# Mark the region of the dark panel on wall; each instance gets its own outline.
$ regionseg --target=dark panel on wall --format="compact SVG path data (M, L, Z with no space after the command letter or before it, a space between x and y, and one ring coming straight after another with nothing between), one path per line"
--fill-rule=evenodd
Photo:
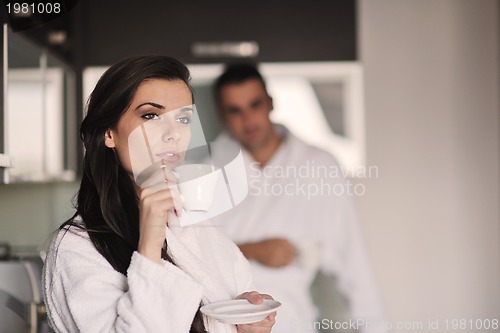
M15 35L21 35L32 41L38 47L43 47L54 57L68 65L73 65L73 55L74 41L73 36L74 32L71 28L71 21L74 16L74 9L68 12L68 13L46 23L18 32L14 32ZM64 32L66 35L65 40L58 43L51 43L49 40L49 34L54 32ZM31 65L31 64L23 62L23 59L9 59L10 67L22 67Z
M193 57L191 53L192 42L253 40L259 42L260 52L257 61L344 61L357 59L356 40L356 0L262 1L236 1L232 0L204 1L145 0L139 1L107 0L82 0L80 5L84 5L82 12L85 18L83 36L83 62L87 65L109 65L126 56L151 53L168 54L179 58L187 63L218 62L228 59L202 59Z

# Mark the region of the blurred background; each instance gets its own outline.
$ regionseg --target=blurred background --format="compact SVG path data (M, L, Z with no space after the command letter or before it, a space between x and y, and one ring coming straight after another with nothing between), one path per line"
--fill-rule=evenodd
M262 63L262 72L269 80L271 94L278 96L275 121L286 121L287 91L296 88L312 118L310 128L299 135L333 152L366 192L356 198L369 254L391 322L425 322L424 328L408 327L392 331L437 331L427 327L428 320L453 320L500 319L500 135L499 74L500 8L498 0L439 0L233 1L156 1L81 0L65 15L44 25L15 33L5 26L3 36L2 102L0 106L0 224L0 286L23 289L22 282L33 288L11 292L24 301L39 301L36 284L37 264L24 279L13 258L30 258L42 248L50 234L74 212L71 201L78 188L82 148L76 138L86 98L101 73L112 63L131 55L157 53L173 56L190 65L199 110L206 110L206 138L213 139L219 130L209 86L226 62L249 60ZM323 296L318 301L326 318L342 317L339 300L333 300L329 283L318 277L315 293ZM371 167L378 172L367 175L355 172ZM467 329L475 333L486 329Z

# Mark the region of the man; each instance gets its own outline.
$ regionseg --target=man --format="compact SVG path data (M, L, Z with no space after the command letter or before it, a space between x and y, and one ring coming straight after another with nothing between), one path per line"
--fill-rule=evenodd
M308 145L297 138L284 127L271 122L269 116L273 108L273 99L267 94L265 82L254 65L232 65L216 80L215 93L221 116L227 130L218 137L214 146L224 150L236 144L241 145L248 176L249 194L240 205L217 218L217 222L223 222L227 233L239 246L242 252L250 261L256 286L268 293L282 303L273 332L281 333L300 332L313 332L319 329L333 329L335 324L324 321L318 321L309 290L318 270L336 277L337 287L348 301L350 313L353 319L364 319L357 326L341 327L345 330L354 328L362 332L382 332L382 329L373 329L383 318L380 298L374 283L362 242L358 223L351 198L347 193L347 184L334 158L328 153Z

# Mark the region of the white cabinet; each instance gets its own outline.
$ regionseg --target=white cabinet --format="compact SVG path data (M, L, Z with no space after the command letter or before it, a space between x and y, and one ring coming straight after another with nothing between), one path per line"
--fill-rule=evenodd
M44 49L38 47L18 33L13 33L4 27L4 37L8 51L7 56L4 60L4 77L3 126L1 130L3 142L3 175L2 183L27 182L41 182L66 180L70 181L75 179L74 155L70 151L75 150L74 146L67 144L75 141L69 136L76 137L75 131L70 131L68 114L71 101L68 97L68 84L71 80L70 73L63 63L51 55Z

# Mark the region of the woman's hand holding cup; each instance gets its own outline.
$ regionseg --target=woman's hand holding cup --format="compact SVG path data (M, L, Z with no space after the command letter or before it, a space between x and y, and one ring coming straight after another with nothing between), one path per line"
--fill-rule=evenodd
M161 263L161 252L165 239L165 230L167 226L169 211L173 211L177 214L181 214L183 205L177 185L177 180L172 171L165 168L161 170L164 175L164 182L155 185L151 187L142 189L140 192L139 204L140 216L139 226L140 230L140 234L138 246L138 252L154 262Z

